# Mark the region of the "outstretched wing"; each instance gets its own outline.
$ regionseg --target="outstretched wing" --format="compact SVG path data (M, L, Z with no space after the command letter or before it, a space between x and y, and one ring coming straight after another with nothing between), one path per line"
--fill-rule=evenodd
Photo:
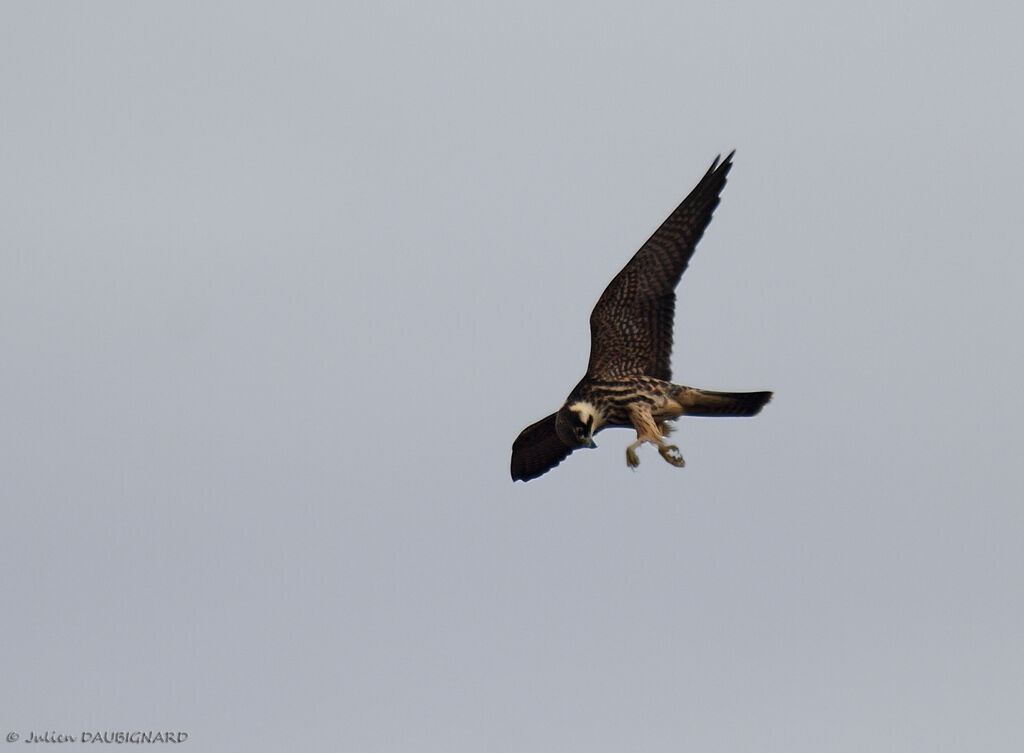
M513 444L511 467L512 479L528 481L545 473L557 465L572 452L573 448L563 443L559 438L555 429L556 414L551 414L523 430Z
M732 163L733 151L720 164L718 157L699 183L610 283L595 306L590 319L592 340L588 376L598 379L610 379L630 375L642 374L667 381L671 378L670 362L676 286L719 201L719 197Z

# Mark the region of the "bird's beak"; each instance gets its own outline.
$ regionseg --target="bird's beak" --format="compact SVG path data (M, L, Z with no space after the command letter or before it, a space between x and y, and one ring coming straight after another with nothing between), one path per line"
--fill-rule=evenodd
M597 446L593 439L592 435L591 437L588 437L588 441L585 447L590 448L596 448Z

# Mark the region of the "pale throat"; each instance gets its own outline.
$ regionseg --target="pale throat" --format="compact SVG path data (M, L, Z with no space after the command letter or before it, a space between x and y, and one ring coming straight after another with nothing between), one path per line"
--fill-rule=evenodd
M595 433L604 424L604 418L601 412L591 403L587 401L577 401L569 405L570 410L578 415L581 421L585 424L592 418L591 433Z

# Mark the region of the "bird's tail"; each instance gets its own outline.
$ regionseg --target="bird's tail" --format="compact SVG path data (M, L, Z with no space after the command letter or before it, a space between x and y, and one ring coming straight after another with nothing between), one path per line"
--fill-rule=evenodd
M769 402L773 394L769 391L751 392L721 392L704 390L688 387L680 387L676 397L684 407L683 415L700 416L744 417L757 415L765 404Z

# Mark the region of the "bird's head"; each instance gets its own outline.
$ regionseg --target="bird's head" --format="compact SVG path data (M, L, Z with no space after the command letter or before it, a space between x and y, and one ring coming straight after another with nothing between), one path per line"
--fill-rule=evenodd
M584 401L578 401L561 407L556 417L556 431L562 442L572 447L597 447L592 436L597 427L598 412L592 404Z

